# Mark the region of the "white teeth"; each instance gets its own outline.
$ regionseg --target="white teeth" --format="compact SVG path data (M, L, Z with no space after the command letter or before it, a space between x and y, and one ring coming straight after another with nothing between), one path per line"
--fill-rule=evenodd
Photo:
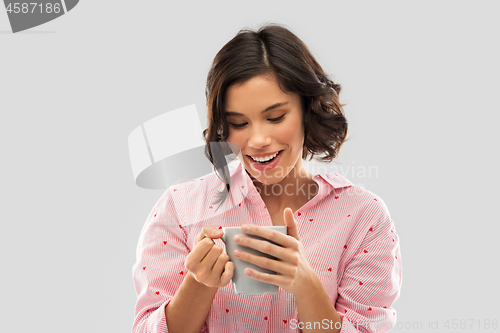
M254 161L263 162L270 160L277 156L280 153L278 152L273 155L271 155L267 157L255 157L257 158L251 157Z

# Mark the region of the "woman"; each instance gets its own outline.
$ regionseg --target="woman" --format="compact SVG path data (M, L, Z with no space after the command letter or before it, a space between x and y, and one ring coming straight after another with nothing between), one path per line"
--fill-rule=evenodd
M322 161L333 161L347 136L347 124L339 98L341 87L330 80L300 39L282 26L267 25L257 31L243 30L222 48L215 58L207 80L208 127L203 133L207 142L206 154L218 172L204 178L172 186L165 192L151 212L141 233L133 273L138 296L133 332L371 332L388 331L396 322L396 312L391 306L399 297L402 271L398 237L388 211L381 198L336 174L310 174L301 162L310 155L323 154ZM278 260L262 260L246 252L234 253L241 259L276 272L270 275L251 270L246 272L250 277L280 286L278 295L247 296L234 294L230 282L234 269L220 241L223 226L247 226L247 233L274 240L279 246L242 236L239 240L240 244L274 256ZM231 152L224 144L239 148L237 168L230 174L223 157ZM287 235L276 234L262 226L287 225Z

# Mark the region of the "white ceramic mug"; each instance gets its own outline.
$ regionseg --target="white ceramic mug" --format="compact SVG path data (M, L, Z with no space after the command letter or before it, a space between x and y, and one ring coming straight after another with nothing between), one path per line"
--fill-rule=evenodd
M233 237L238 234L245 236L267 241L274 244L279 245L262 237L244 233L241 229L241 227L223 227L222 229L224 233L221 239L225 244L227 253L235 267L234 273L232 278L233 284L233 289L235 294L257 295L261 295L265 293L273 294L277 294L279 290L278 286L273 284L262 282L252 278L244 273L245 268L250 268L257 271L270 274L276 274L276 272L268 270L238 258L234 256L234 250L238 249L255 255L268 257L275 260L276 258L248 247L241 246L233 241ZM269 228L277 231L287 235L287 226L266 226L263 228Z

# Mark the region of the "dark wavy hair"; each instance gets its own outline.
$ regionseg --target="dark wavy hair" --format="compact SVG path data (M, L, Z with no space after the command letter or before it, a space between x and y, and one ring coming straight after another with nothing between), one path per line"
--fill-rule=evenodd
M225 156L233 153L225 139L229 130L224 108L226 93L231 85L240 84L258 75L270 75L275 77L280 87L285 93L292 92L300 95L303 112L304 134L303 159L311 160L315 155L326 154L318 160L322 162L331 162L338 154L340 148L346 140L348 123L344 115L343 106L339 101L341 85L333 82L325 73L306 46L298 37L285 27L271 23L263 26L256 31L249 29L243 29L220 50L215 57L207 77L206 91L208 126L202 133L206 142L205 154L212 164L217 175L226 185L225 189L217 194L217 200L213 203L222 205L230 191L230 175Z

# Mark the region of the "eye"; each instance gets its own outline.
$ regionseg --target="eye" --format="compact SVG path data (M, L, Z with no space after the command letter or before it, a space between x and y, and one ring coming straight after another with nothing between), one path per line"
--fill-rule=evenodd
M277 118L273 118L269 119L268 120L272 122L277 123L281 122L283 119L285 114L283 114L283 115ZM247 125L247 123L237 124L230 123L231 126L236 129L241 128Z
M230 123L230 125L234 128L240 128L245 126L246 124L247 123L239 124L234 124Z
M285 114L283 114L283 115L277 118L269 119L271 121L275 122L279 122L283 119Z

